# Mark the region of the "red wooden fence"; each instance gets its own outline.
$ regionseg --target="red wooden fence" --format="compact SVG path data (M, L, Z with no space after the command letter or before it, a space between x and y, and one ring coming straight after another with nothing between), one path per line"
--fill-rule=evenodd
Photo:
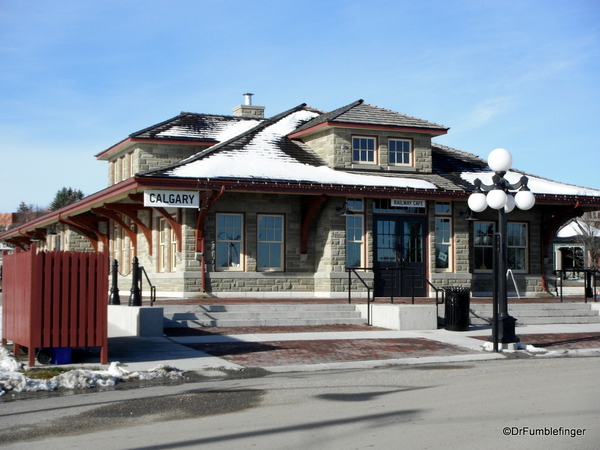
M21 345L28 348L28 364L33 367L37 349L63 347L101 347L101 363L106 364L108 359L107 318L108 288L108 256L104 253L76 252L43 252L37 253L33 247L30 251L14 253L3 257L2 342L5 346L7 339L14 342L14 353L18 356Z

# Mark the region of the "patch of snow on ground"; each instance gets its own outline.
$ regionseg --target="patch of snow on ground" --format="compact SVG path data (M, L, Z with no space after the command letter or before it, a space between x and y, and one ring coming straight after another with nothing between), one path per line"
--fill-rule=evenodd
M143 380L166 379L179 379L183 377L183 371L174 367L162 364L146 372L128 372L121 368L119 362L112 362L107 370L98 370L76 369L64 372L48 380L40 380L27 377L21 372L23 366L14 357L12 353L0 346L0 396L5 395L7 391L23 392L44 391L50 391L62 388L69 389L114 386L117 382L136 379Z

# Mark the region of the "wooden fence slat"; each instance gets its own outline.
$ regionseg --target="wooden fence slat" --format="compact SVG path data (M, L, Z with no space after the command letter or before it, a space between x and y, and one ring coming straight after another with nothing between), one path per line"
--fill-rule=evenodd
M29 365L35 365L36 349L43 347L101 347L101 363L107 363L108 256L104 253L70 252L36 252L33 245L31 250L4 256L2 335L2 341L10 340L14 342L16 354L21 346L29 347Z

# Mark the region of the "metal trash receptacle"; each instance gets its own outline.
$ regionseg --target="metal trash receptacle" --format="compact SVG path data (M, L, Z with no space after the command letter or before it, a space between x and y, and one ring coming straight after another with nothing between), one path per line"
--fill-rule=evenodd
M450 286L448 287L444 287L445 295L445 329L451 331L468 331L469 326L470 304L470 289L468 288L455 286Z

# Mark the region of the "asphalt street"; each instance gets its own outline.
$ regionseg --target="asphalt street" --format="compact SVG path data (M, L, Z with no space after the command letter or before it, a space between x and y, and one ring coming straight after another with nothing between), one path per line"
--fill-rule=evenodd
M596 449L600 438L600 358L510 359L395 366L375 369L357 369L296 373L269 373L259 371L244 378L215 377L182 384L100 392L8 402L2 405L0 440L3 449L127 449L131 450L200 448L207 449L326 449L399 448L424 449L432 448Z

